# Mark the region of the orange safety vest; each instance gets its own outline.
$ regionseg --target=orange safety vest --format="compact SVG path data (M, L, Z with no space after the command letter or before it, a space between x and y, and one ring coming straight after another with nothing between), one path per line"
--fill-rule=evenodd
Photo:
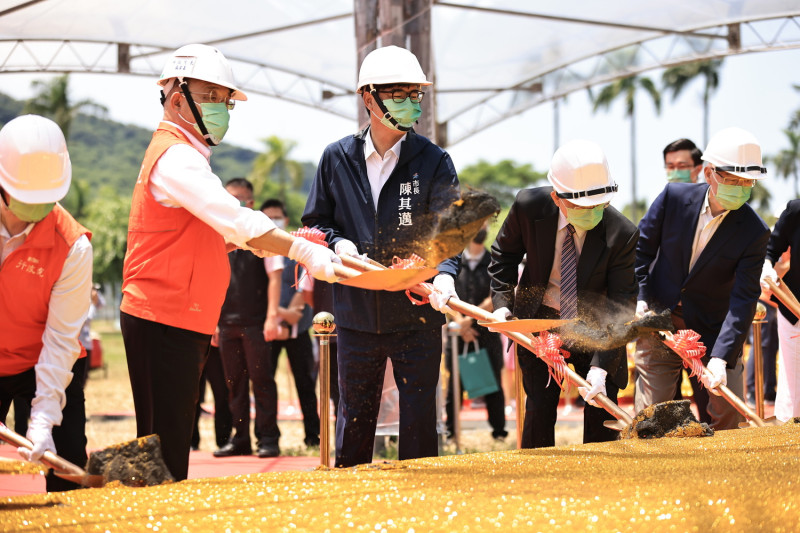
M37 364L43 345L43 336L49 311L49 305L52 289L62 273L63 266L71 248L81 235L91 238L91 233L77 222L60 204L56 204L53 211L35 225L21 246L12 252L0 267L0 376L16 375L29 370ZM87 354L81 345L81 358Z
M146 152L133 194L128 230L127 250L124 261L121 311L140 318L205 334L212 334L217 324L229 281L230 270L223 237L208 225L186 209L163 206L154 198L150 189L150 175L157 162L169 147L178 144L192 145L177 127L162 122L156 131Z

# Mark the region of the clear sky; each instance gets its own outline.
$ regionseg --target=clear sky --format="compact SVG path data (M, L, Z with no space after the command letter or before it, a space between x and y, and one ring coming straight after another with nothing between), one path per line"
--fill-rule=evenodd
M774 154L788 145L783 132L791 112L800 107L800 92L793 89L791 84L800 84L800 50L787 50L726 57L724 61L720 86L711 103L710 128L712 133L727 126L739 126L752 132L760 140L765 154ZM259 150L264 146L260 139L273 135L298 142L292 155L296 160L317 162L326 144L355 131L356 125L348 120L274 98L252 95L248 102L239 103L232 113L231 126L225 142ZM656 115L648 95L640 92L637 104L637 160L639 197L652 202L665 183L661 151L666 144L680 137L688 137L702 146L702 85L699 80L688 87L677 101L664 94L661 115ZM505 159L532 164L537 170L546 171L554 149L553 105L546 103L494 126L448 149L458 170L481 159L493 162ZM573 138L585 138L597 141L606 152L612 172L620 186L620 191L613 204L619 208L631 201L629 123L625 118L621 99L607 111L594 114L586 91L571 94L560 108L560 142ZM75 101L88 98L108 106L110 119L154 129L162 115L155 79L120 75L72 74L71 79L71 98ZM42 75L0 74L0 91L21 100L32 96L30 80L46 78ZM793 194L791 183L777 177L772 167L767 164L769 173L764 183L773 195L772 209L779 213ZM646 72L660 87L661 70Z

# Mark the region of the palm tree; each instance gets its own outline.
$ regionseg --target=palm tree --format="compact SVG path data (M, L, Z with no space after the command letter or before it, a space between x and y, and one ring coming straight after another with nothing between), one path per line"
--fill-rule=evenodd
M650 96L658 113L660 113L661 95L650 78L638 76L630 76L615 81L603 87L597 96L593 98L595 112L601 108L607 109L620 95L624 96L625 106L625 114L630 120L631 166L632 191L631 218L634 223L638 222L638 212L636 182L636 123L635 119L636 95L637 89L644 89Z
M255 198L261 198L267 188L267 182L270 177L277 178L279 187L278 197L286 206L288 201L288 186L297 191L302 187L303 175L302 165L296 161L289 159L289 154L296 145L295 141L286 140L275 136L263 139L266 147L266 151L258 155L255 160L249 178L254 186Z
M49 81L35 80L31 83L32 88L38 91L34 97L26 101L23 109L23 113L34 113L48 117L58 124L68 140L71 123L80 111L86 109L92 109L101 115L107 113L107 108L91 100L86 99L72 104L69 99L69 75L65 74Z
M719 84L719 75L722 63L721 59L698 61L668 68L664 72L662 76L662 82L665 90L671 90L673 102L679 96L690 82L698 77L702 77L705 81L702 100L703 104L703 146L707 146L709 135L709 104L711 96L717 89Z
M794 182L794 192L795 198L800 198L800 130L785 129L784 132L789 142L789 147L782 150L776 155L770 159L775 166L777 174L787 179L793 178Z

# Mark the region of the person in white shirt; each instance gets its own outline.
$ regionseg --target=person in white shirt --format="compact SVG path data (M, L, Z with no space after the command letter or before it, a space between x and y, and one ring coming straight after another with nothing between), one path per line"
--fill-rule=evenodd
M160 79L164 115L147 151L133 193L123 277L121 321L137 418L137 436L159 434L166 466L178 481L186 478L199 379L225 296L230 274L226 252L237 248L288 256L305 265L313 276L335 282L334 263L341 262L330 249L282 232L266 215L240 205L239 201L227 192L209 166L210 148L223 139L234 103L248 98L235 84L228 61L216 48L195 43L178 49L169 59Z
M82 466L86 461L85 411L83 391L86 357L77 337L89 311L92 274L92 249L89 239L91 235L57 202L65 196L71 183L71 165L63 133L53 121L36 115L25 115L12 120L0 130L0 421L5 421L11 402L15 398L30 407L30 422L26 435L33 445L31 450L20 448L20 454L28 460L38 461L46 451L56 452L67 460ZM80 488L75 484L55 477L51 470L45 480L48 492Z

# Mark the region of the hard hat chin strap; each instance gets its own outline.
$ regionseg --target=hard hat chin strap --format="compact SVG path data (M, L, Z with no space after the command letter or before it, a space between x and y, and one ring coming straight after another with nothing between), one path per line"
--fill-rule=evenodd
M179 87L186 99L193 116L200 131L206 143L210 146L216 146L219 144L213 141L211 135L208 131L202 119L202 115L197 108L189 90L188 82L182 80L179 85Z
M373 83L369 85L370 89L369 92L373 97L382 113L383 113L383 118L387 119L394 127L400 131L406 132L411 130L413 127L406 127L401 125L396 121L382 101L378 96L377 91Z

